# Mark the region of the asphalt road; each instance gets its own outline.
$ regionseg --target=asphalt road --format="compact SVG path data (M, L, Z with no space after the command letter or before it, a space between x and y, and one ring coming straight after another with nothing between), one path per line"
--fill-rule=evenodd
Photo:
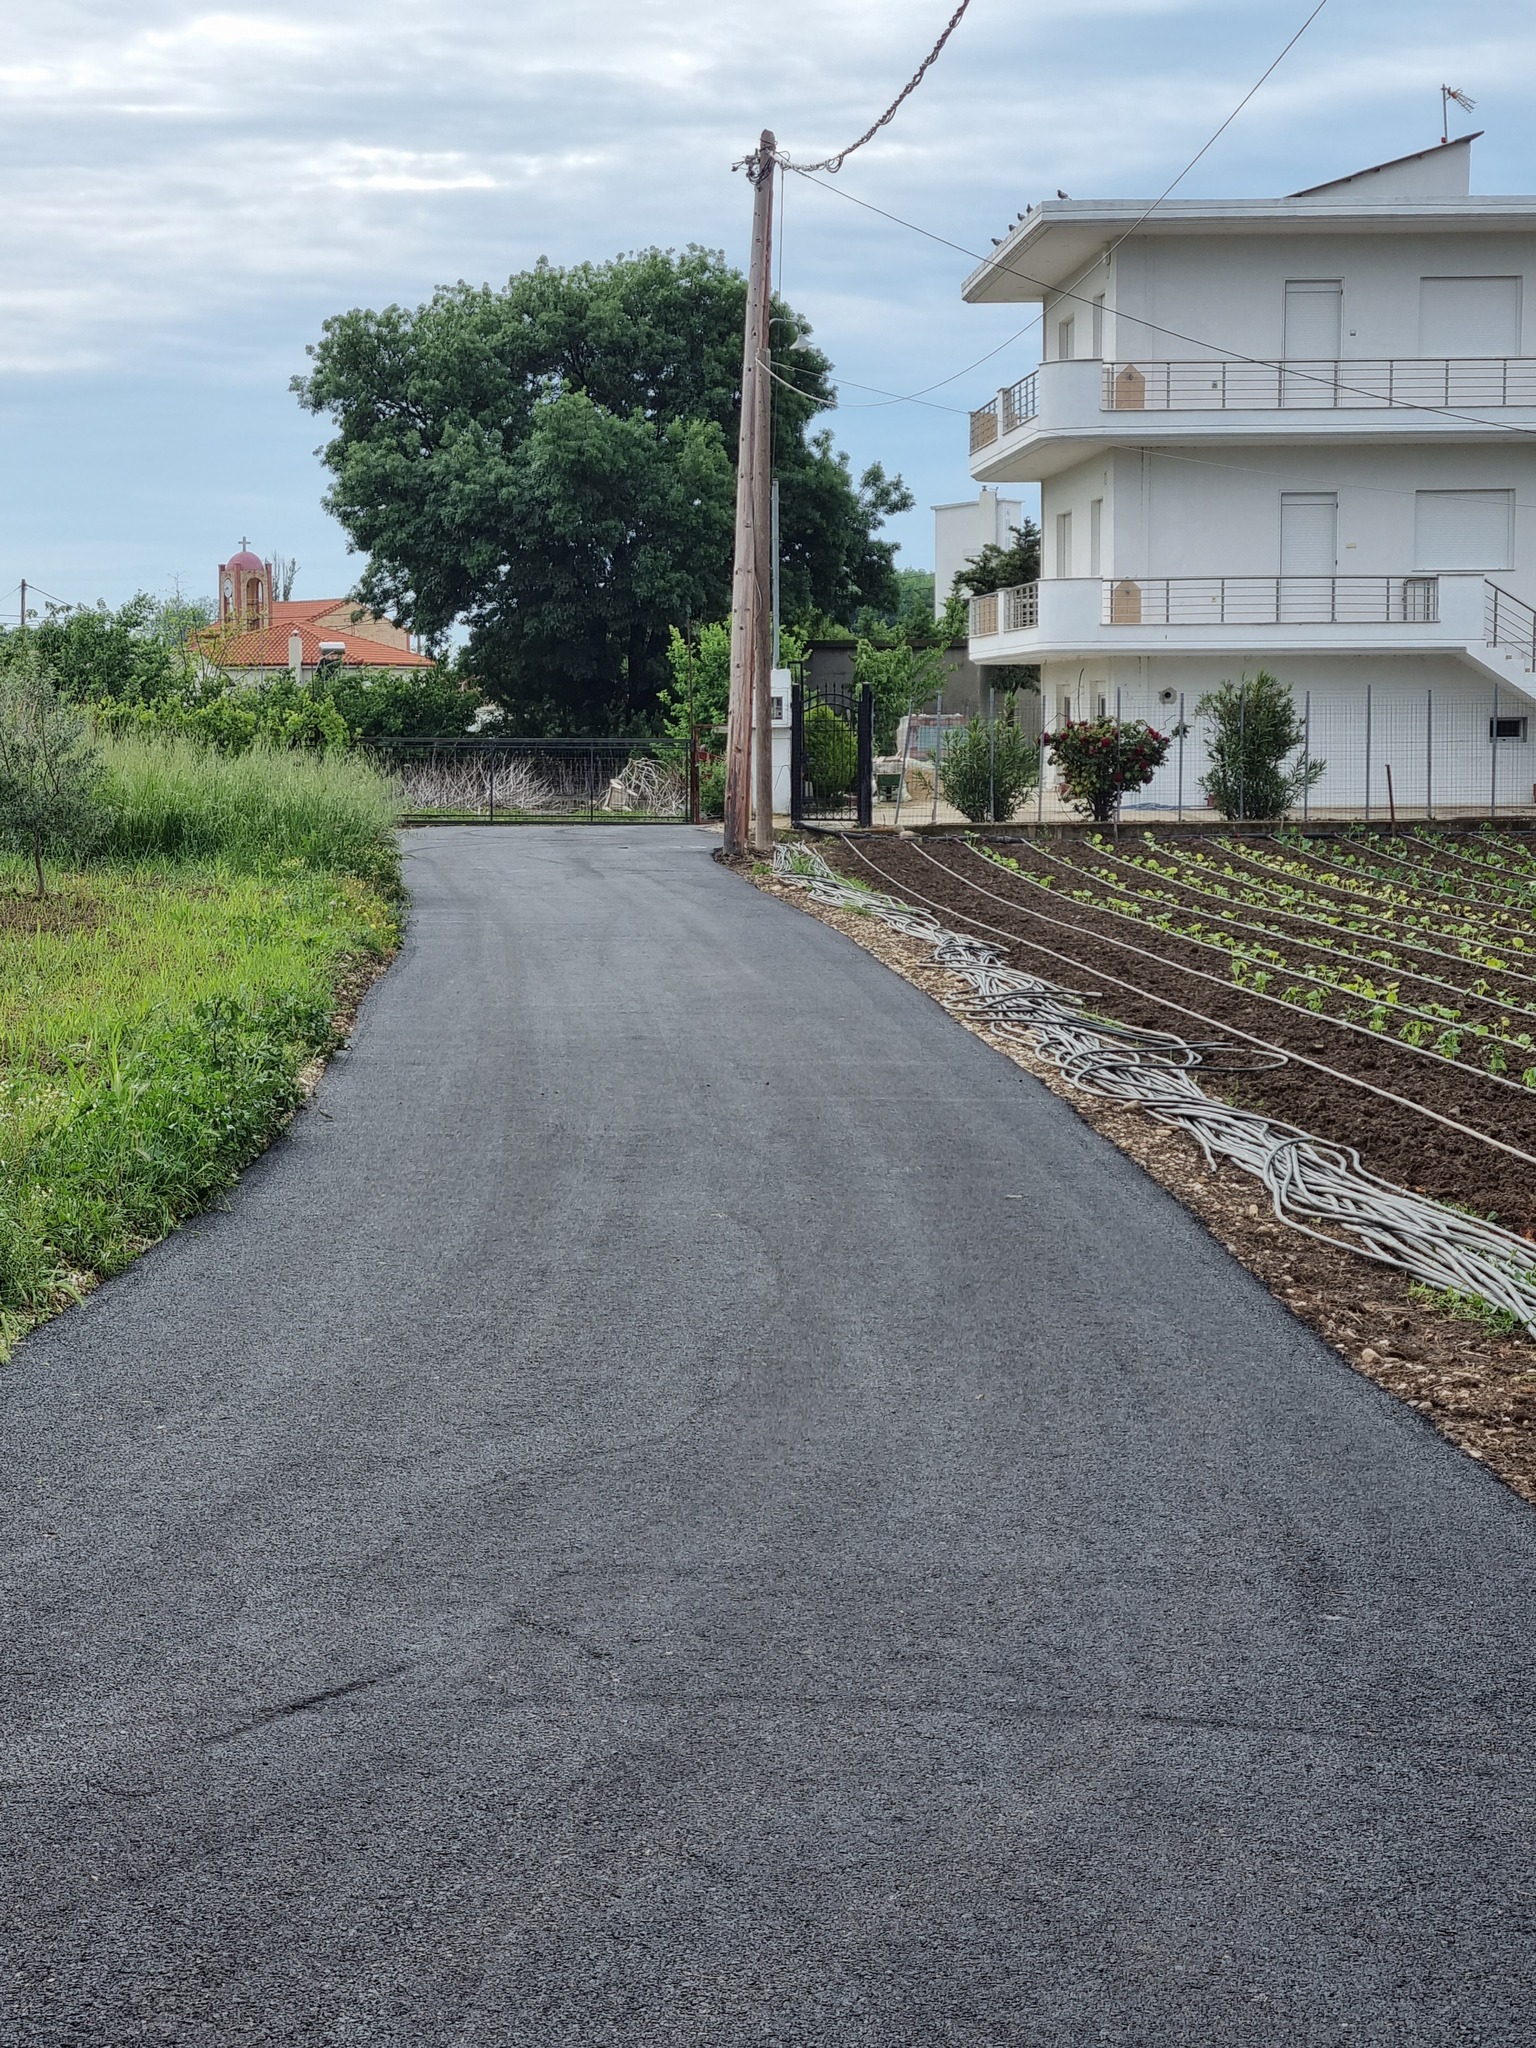
M1050 1096L836 934L721 871L695 832L612 830L442 830L410 840L411 936L309 1110L233 1198L26 1344L0 1380L0 2041L8 2048L279 2042L457 2048L835 2044L839 2047L1536 2043L1536 1516L1300 1328L1171 1201Z

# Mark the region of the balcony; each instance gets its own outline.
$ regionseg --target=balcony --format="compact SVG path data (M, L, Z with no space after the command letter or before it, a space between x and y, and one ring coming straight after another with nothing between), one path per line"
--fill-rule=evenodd
M1469 441L1505 433L1510 426L1536 426L1536 362L1536 358L1315 360L1266 363L1217 359L1178 362L1069 360L1044 364L970 415L970 468L977 482L1038 481L1115 446L1196 444L1207 439L1338 441ZM1500 415L1484 428L1482 415Z
M1243 576L1057 579L1013 587L970 600L972 658L985 662L1028 663L1055 656L1083 657L1162 653L1262 655L1267 653L1451 651L1460 654L1494 644L1495 632L1487 625L1485 583L1481 575L1406 575L1392 576ZM1498 639L1511 645L1527 636L1526 620L1506 597L1499 612ZM1536 654L1536 627L1529 641Z

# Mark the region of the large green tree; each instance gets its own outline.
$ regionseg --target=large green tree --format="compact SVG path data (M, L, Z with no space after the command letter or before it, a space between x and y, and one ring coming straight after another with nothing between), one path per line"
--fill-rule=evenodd
M467 624L469 672L526 727L573 730L655 718L671 628L728 610L745 280L717 254L692 247L561 269L543 261L499 289L451 286L417 309L354 310L327 321L295 394L337 429L322 454L334 480L326 501L366 560L359 599L430 636ZM785 617L816 607L839 620L897 602L892 544L877 537L884 519L912 503L903 485L874 464L857 481L815 416L833 403L827 358L804 343L805 323L775 303L775 471L780 483L781 601Z

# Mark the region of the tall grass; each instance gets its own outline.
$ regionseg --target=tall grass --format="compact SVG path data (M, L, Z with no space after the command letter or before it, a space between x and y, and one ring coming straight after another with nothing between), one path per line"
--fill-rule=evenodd
M394 835L402 810L396 788L360 757L255 748L240 755L224 755L185 738L118 736L100 741L106 777L103 795L111 820L104 855L122 861L213 861L241 873L270 873L287 865L352 875L387 889L398 884L398 852Z
M179 737L103 738L105 841L89 865L51 878L47 900L27 898L21 864L0 856L0 1359L19 1335L219 1195L274 1136L301 1096L303 1067L332 1045L335 1008L389 957L399 932L398 805L393 787L358 759L259 750L228 758Z

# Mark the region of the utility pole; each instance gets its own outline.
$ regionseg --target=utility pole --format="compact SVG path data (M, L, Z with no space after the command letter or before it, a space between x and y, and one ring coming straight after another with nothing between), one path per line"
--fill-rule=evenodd
M23 642L25 642L27 627L27 586L26 579L22 577L20 587L20 631Z
M754 704L760 721L760 756L766 756L766 785L760 759L758 781L758 845L771 845L771 728L767 718L771 680L771 624L768 595L771 578L771 514L770 380L767 371L773 183L776 164L776 141L772 131L763 130L757 151L745 163L755 193L745 316L735 526L724 836L726 854L742 851L748 842L752 792L751 756Z

